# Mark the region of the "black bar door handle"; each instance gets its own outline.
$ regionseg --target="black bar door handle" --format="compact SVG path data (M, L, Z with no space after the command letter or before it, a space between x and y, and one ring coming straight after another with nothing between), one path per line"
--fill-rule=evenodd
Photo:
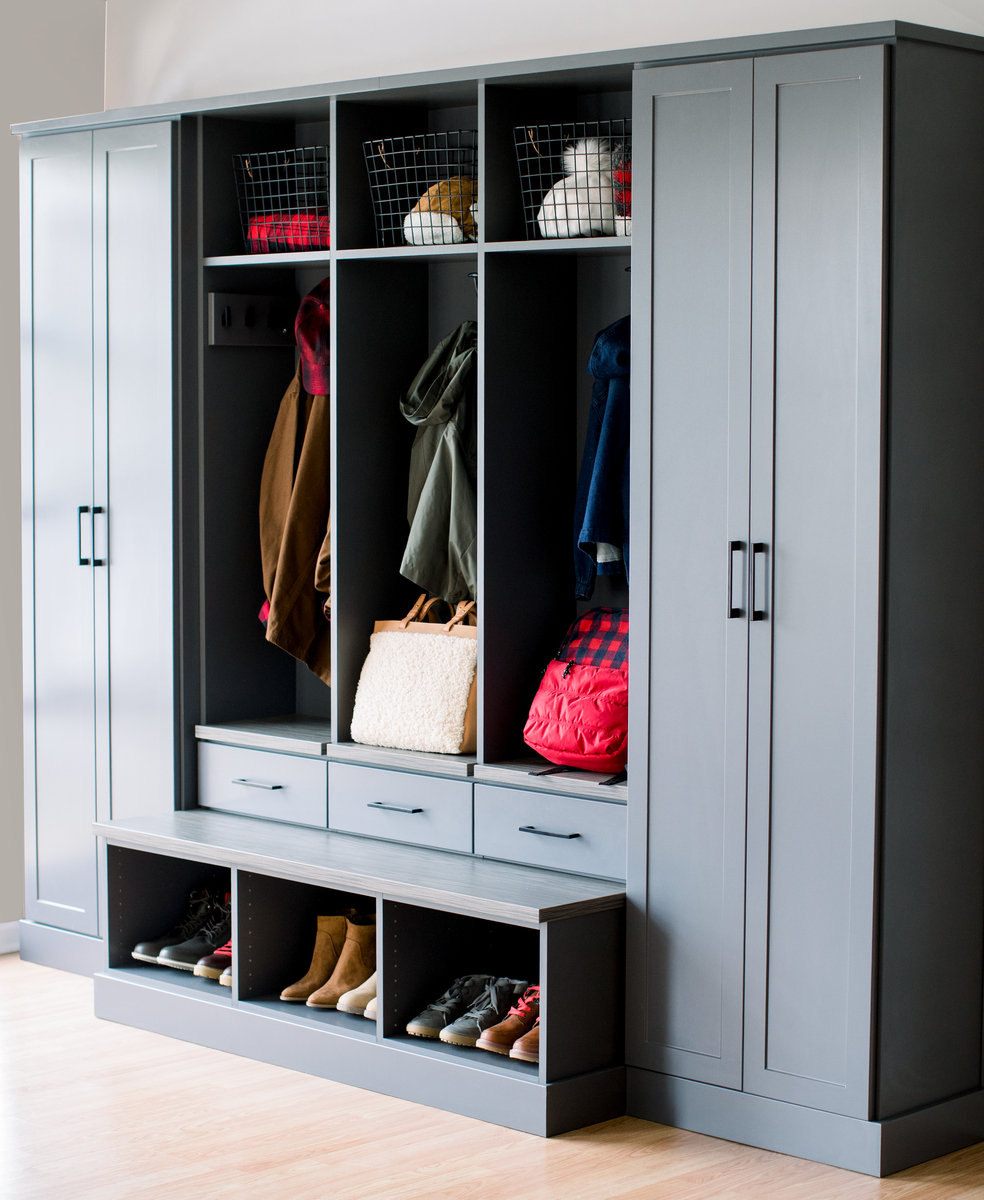
M105 513L103 506L95 506L92 508L91 535L91 544L93 556L95 553L95 515ZM103 567L107 564L105 559L93 557L92 564L95 567Z
M742 541L731 541L729 545L728 609L728 619L739 618L745 616L745 611L741 606L741 601L743 597L744 567L743 561L746 544ZM738 575L736 588L736 555L740 555L738 562ZM735 596L737 592L739 603L735 605Z
M416 807L408 807L389 804L378 802L367 803L367 807L374 809L412 814L425 812L422 808Z
M765 599L760 600L760 593L764 595L767 583L767 567L768 545L760 542L752 545L752 563L750 589L750 596L752 611L752 620L757 621L767 619L767 612ZM758 561L761 556L762 562L761 572L758 567Z
M234 784L265 790L282 790L283 785L242 778L237 778L230 781Z
M86 505L78 506L78 513L77 517L78 525L77 531L78 537L78 566L90 566L90 559L82 556L82 518L84 514L90 514L90 507Z
M519 832L534 834L540 836L544 836L563 839L573 839L582 836L578 833L560 833L538 829L532 826L526 826L524 827L519 827Z

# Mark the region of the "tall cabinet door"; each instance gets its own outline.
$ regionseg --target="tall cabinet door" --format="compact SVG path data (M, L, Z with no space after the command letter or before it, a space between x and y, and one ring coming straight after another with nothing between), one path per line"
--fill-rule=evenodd
M24 556L23 561L25 672L26 906L28 919L86 935L98 933L96 847L90 826L95 817L94 606L91 537L93 496L92 267L91 133L72 133L24 140L21 147L22 397Z
M173 810L175 801L175 678L173 477L174 447L172 346L173 203L172 124L168 122L96 131L93 135L94 290L95 466L96 522L96 605L99 810L102 820Z
M752 433L752 540L763 549L754 555L754 610L750 636L745 1091L862 1118L869 1116L869 1049L872 976L877 732L882 371L882 259L886 48L877 46L760 59L755 62L755 184Z
M747 658L748 628L745 586L749 533L749 445L752 85L752 60L639 70L634 79L634 178L636 221L633 233L633 535L631 710L630 761L628 1063L738 1089L741 1085Z

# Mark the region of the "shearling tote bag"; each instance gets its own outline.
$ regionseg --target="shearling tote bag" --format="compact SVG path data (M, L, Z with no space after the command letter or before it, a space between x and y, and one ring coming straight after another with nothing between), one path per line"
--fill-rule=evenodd
M351 729L351 739L362 744L447 754L474 753L476 746L476 699L477 625L465 623L466 619L474 620L474 600L459 603L451 620L442 625L414 618L427 618L436 598L426 603L423 594L402 621L376 621L356 693Z

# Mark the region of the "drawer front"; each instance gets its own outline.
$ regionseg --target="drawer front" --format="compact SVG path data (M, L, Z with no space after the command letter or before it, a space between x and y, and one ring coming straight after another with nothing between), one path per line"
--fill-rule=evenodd
M472 852L472 783L335 762L329 765L329 824L332 829L443 849Z
M327 763L323 760L204 742L199 742L199 802L201 806L242 814L325 828L327 824Z
M624 805L545 795L524 790L476 784L474 788L475 826L475 854L573 872L616 879L625 879L626 845L626 809Z

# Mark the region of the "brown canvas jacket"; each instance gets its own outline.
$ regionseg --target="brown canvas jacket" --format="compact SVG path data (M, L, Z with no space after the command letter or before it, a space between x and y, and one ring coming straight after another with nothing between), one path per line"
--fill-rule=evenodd
M330 686L331 682L330 625L325 616L318 590L330 593L330 418L328 397L307 395L303 389L300 365L281 402L261 476L259 513L261 556L264 588L270 607L265 638L300 660Z

